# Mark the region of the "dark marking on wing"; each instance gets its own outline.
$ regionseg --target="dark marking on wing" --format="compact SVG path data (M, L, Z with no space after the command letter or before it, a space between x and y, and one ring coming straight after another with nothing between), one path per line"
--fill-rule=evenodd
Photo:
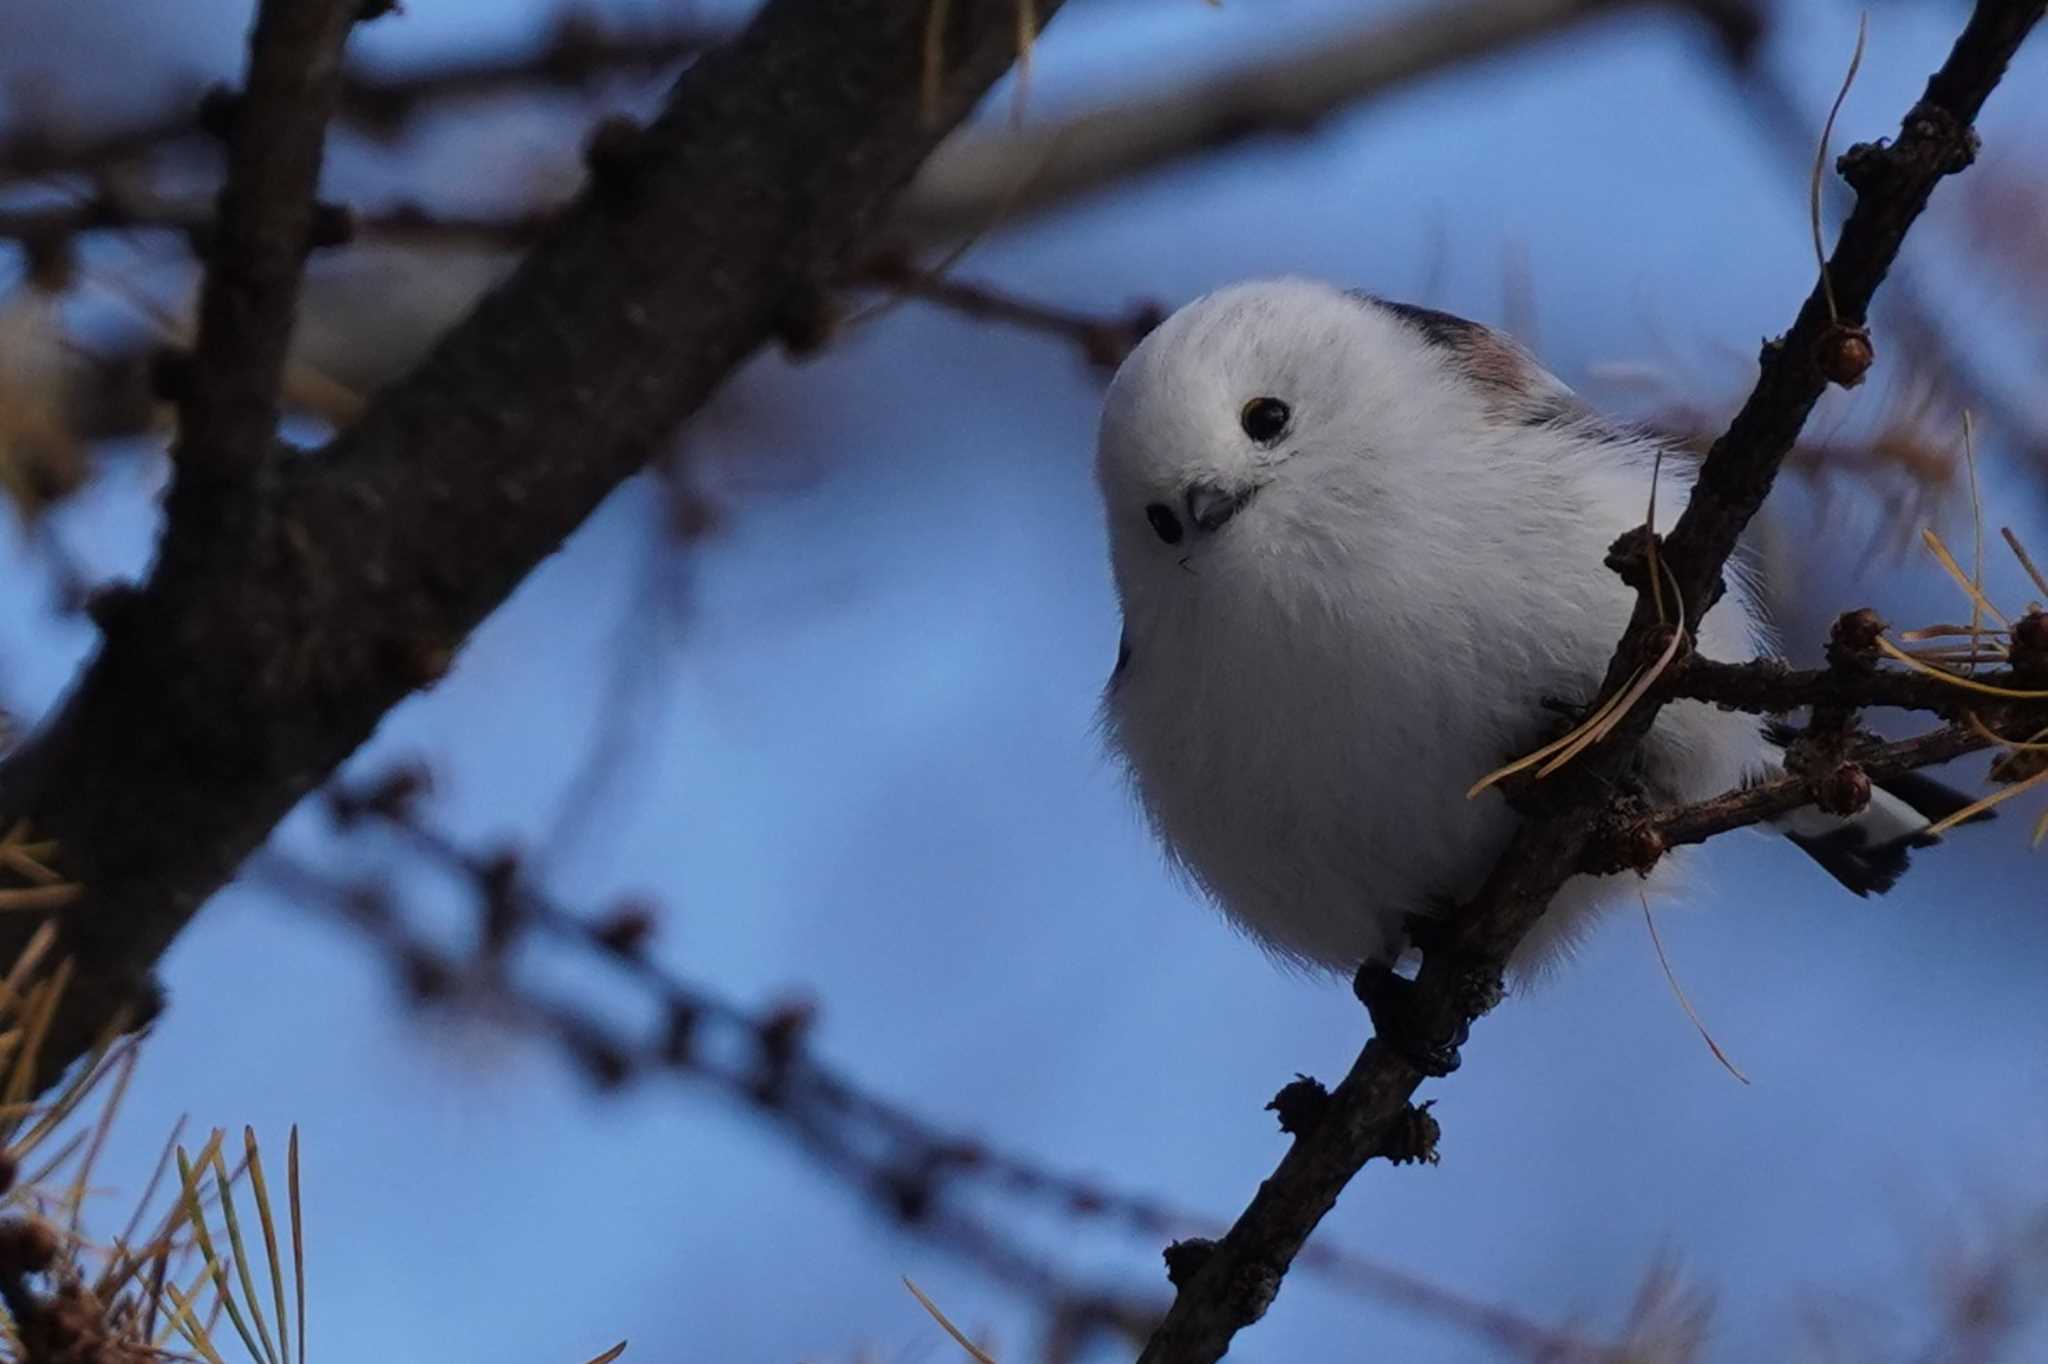
M1123 680L1132 659L1132 650L1127 629L1120 636L1117 657L1108 685L1109 691L1114 692Z
M1382 308L1393 313L1418 331L1433 344L1448 349L1458 350L1468 348L1490 336L1489 328L1445 311L1378 298L1367 294L1359 294Z
M1352 291L1352 296L1401 320L1432 346L1444 352L1460 373L1490 399L1489 406L1506 421L1532 426L1582 424L1597 416L1517 342L1492 328L1441 310L1388 300L1360 291Z
M1959 812L1975 802L1975 797L1920 772L1909 772L1882 780L1880 787L1932 822L1938 822ZM1985 810L1965 820L1965 824L1997 819L1996 811Z

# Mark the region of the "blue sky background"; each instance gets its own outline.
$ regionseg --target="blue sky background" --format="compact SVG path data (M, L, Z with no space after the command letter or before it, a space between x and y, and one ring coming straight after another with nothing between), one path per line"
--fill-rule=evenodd
M581 905L646 891L666 904L661 959L752 1003L800 992L820 1001L823 1054L935 1119L1121 1188L1232 1216L1284 1149L1263 1102L1294 1071L1339 1075L1367 1030L1347 990L1278 973L1168 875L1091 729L1118 630L1088 463L1099 385L1068 349L907 306L801 368L765 357L740 374L694 444L726 522L671 573L670 618L635 618L659 506L646 486L625 488L483 628L442 687L391 716L360 767L420 755L443 776L439 816L478 844L542 836L587 745L621 637L659 671L641 732L601 816L549 870L552 889ZM2020 816L1953 840L1888 899L1857 903L1777 839L1740 835L1714 844L1696 890L1659 922L1691 998L1754 1084L1742 1088L1713 1062L1669 992L1639 919L1620 915L1560 981L1488 1018L1440 1098L1442 1166L1366 1170L1323 1229L1330 1240L1550 1321L1617 1322L1650 1260L1668 1253L1720 1298L1713 1359L1789 1358L1816 1303L1906 1345L1926 1338L1944 1256L2048 1205L2048 908ZM211 905L165 963L173 1003L151 1043L102 1182L138 1185L171 1120L305 1131L315 1358L582 1360L623 1335L637 1360L950 1359L948 1347L897 1282L904 1272L1019 1361L1036 1336L1031 1305L896 1231L747 1114L676 1083L597 1098L548 1051L410 1014L367 944L303 909L239 888ZM975 249L961 272L1040 297L1103 310L1281 270L1324 276L1500 321L1505 258L1525 259L1545 359L1595 395L1597 366L1673 353L1681 387L1739 393L1757 339L1786 325L1813 278L1803 185L1692 26L1643 11L1432 81L1333 119L1306 139L1246 144L1010 231ZM1075 0L1039 48L1028 115L1042 118L1345 16L1335 0ZM88 121L192 76L232 73L245 5L16 0L2 74L43 66ZM1794 489L1776 510L1801 642L1836 608L1867 603L1906 622L1954 614L1956 595L1916 560L1870 562L1871 508L1846 498L1820 514ZM1296 1276L1233 1359L1489 1358L1464 1335ZM0 536L0 685L31 716L55 698L91 643L83 625L51 617L39 567L9 530ZM1961 23L1958 5L1880 4L1837 142L1890 132ZM160 463L121 458L57 523L97 573L136 574L147 562ZM529 36L550 5L414 2L364 35L366 55L404 61ZM1768 54L1819 120L1855 39L1850 5L1786 4ZM2048 47L2036 42L1983 121L1987 166L2042 166ZM1988 517L2048 546L2043 480L1994 443L1981 450ZM1074 1268L1158 1286L1158 1246L1095 1227L1043 1236ZM1957 272L1957 224L1939 209L1908 251L1930 281L2002 326L1997 280ZM414 149L438 191L489 196L475 142L443 129ZM2041 412L2039 342L1989 377ZM367 183L392 154L342 149L335 175ZM1880 335L1880 365L1853 404L1879 404L1898 370ZM1994 598L2023 601L2021 578L1993 557ZM500 136L486 172L514 164L529 142ZM323 826L302 812L281 837L312 847ZM1966 502L1939 527L1967 544Z

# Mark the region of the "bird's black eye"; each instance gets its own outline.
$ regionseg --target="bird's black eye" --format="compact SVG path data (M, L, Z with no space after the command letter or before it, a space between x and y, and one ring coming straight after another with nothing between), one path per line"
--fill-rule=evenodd
M1152 503L1145 508L1146 518L1160 539L1168 545L1178 544L1183 538L1184 531L1181 522L1170 508L1161 503Z
M1242 428L1251 439L1261 444L1269 444L1278 439L1285 431L1292 415L1288 405L1279 399L1270 396L1253 398L1241 409L1240 420Z

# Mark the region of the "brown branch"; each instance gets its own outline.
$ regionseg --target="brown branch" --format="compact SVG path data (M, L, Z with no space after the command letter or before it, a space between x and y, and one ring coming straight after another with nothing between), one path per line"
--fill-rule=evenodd
M1884 670L1850 672L1829 668L1797 669L1771 658L1736 665L1694 657L1675 667L1655 691L1663 699L1693 699L1751 713L1780 714L1814 705L1919 710L1959 719L1966 711L1988 716L2008 708L2048 721L2048 702L2011 702L1965 689L1948 680L1919 672ZM2037 690L2037 680L2009 669L1987 669L1971 676L1973 682L2015 690Z
M424 105L544 88L578 89L618 74L653 75L695 57L731 37L730 30L685 22L667 28L607 29L585 14L565 13L536 52L459 59L415 72L389 73L353 69L345 74L340 99L340 117L374 135L391 135Z
M1376 1037L1362 1051L1316 1122L1302 1134L1198 1272L1180 1290L1172 1309L1141 1355L1141 1364L1205 1364L1223 1357L1237 1331L1262 1316L1307 1238L1363 1163L1386 1150L1423 1076L1406 1056ZM1655 703L1641 706L1601 749L1559 777L1538 812L1526 818L1476 897L1455 914L1442 941L1426 953L1409 1002L1418 1027L1453 1043L1498 998L1501 967L1564 882L1580 870L1606 813L1610 778L1654 718ZM2044 6L2039 0L1979 0L1953 50L1904 121L1896 143L1852 148L1840 162L1858 197L1826 268L1842 321L1857 324L1938 179L1967 165L1976 145L1971 123ZM1826 381L1821 371L1821 346L1834 322L1817 281L1790 333L1765 348L1756 389L1728 431L1713 447L1685 512L1667 542L1664 558L1680 589L1686 620L1697 620L1718 593L1721 570L1743 528L1762 502ZM1659 626L1645 599L1617 651L1607 686L1632 671Z
M1771 820L1813 804L1813 784L1795 775L1735 791L1694 804L1658 812L1646 822L1663 848L1697 843L1723 833ZM1869 741L1853 746L1845 756L1856 764L1873 783L1948 761L1993 746L1992 741L1974 729L1952 725L1892 744ZM1609 872L1618 869L1613 863L1595 857L1588 869Z
M60 844L59 870L89 891L64 924L63 946L79 970L38 1073L47 1077L82 1049L111 1010L148 992L148 970L197 909L294 804L369 736L387 709L444 673L469 632L624 479L639 469L742 360L814 311L822 281L837 279L940 136L966 113L1016 54L1016 8L1006 0L953 7L937 106L927 107L920 88L925 0L769 0L741 37L695 62L645 133L612 138L593 164L592 184L520 266L411 373L375 393L358 421L316 455L279 454L261 471L224 554L203 532L208 520L174 498L158 563L144 587L95 602L104 644L52 721L0 768L0 807ZM17 953L34 916L0 920L0 958Z
M243 478L266 459L277 428L279 390L295 316L301 268L312 241L316 193L327 128L338 98L342 49L363 8L363 0L263 0L251 36L246 87L232 104L227 173L207 251L208 266L201 295L192 385L181 404L180 438L174 453L179 483Z
M387 136L427 104L538 88L581 88L614 73L655 73L688 59L731 36L724 31L688 24L660 28L610 29L597 26L586 17L570 13L558 23L541 46L532 51L454 61L416 71L392 73L357 68L343 71L337 99L337 116L376 136ZM77 137L65 137L32 125L0 140L0 185L12 179L69 174L96 175L203 136L197 96L179 96L164 107L124 125Z
M923 269L899 255L888 253L871 258L855 271L851 282L957 313L975 320L1005 324L1073 344L1090 365L1112 372L1165 316L1164 310L1152 303L1139 303L1122 316L1104 316L1044 303L982 284Z

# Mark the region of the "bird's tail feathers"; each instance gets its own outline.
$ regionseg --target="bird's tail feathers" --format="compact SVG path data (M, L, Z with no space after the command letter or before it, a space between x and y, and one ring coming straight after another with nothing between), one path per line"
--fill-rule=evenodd
M1888 892L1909 867L1911 851L1941 842L1939 836L1928 834L1929 827L1974 803L1970 796L1924 774L1910 773L1877 784L1864 811L1844 818L1808 805L1774 821L1772 825L1858 897Z

